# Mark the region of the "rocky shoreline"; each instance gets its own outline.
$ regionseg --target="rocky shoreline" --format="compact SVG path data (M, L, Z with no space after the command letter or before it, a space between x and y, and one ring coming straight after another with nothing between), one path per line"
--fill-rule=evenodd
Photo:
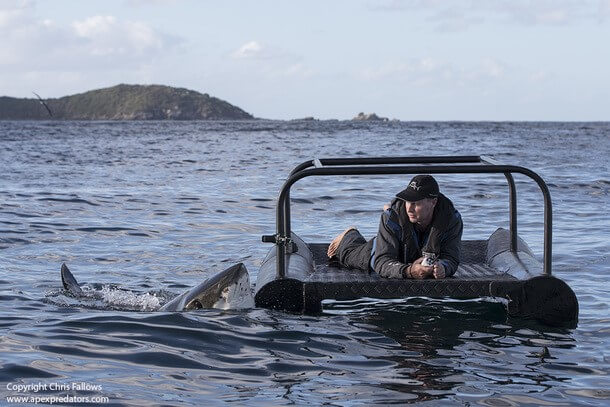
M177 88L161 85L131 85L122 84L114 86L59 98L44 99L35 94L36 98L17 98L4 96L0 97L0 120L153 120L254 120L258 118L240 108L220 99L185 88ZM366 113L360 112L350 121L361 122L394 122L399 120L379 116L375 113ZM309 116L289 121L319 121L320 119Z
M223 100L191 90L160 85L130 85L123 84L115 86L54 99L0 97L0 120L240 120L255 119L251 114Z

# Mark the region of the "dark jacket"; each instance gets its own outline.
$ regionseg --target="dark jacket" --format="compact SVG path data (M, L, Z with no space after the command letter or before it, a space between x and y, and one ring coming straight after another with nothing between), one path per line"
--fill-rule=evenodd
M447 277L453 275L457 269L460 260L461 242L463 226L460 214L454 207L451 201L443 195L439 194L431 223L427 230L423 232L421 242L413 225L409 220L403 200L394 199L390 208L382 213L374 250L374 271L383 277L394 278L404 278L404 271L408 265L422 256L422 251L435 253L444 266Z

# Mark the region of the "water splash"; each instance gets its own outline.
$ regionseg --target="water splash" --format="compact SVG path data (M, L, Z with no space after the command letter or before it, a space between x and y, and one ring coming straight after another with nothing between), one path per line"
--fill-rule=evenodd
M45 293L44 302L56 305L56 306L103 310L136 311L143 312L154 311L159 309L162 303L166 301L165 294L156 292L140 293L123 289L108 285L103 285L100 289L96 289L88 285L82 287L82 294L77 297L69 294L66 290L52 290Z
M149 293L139 294L131 291L127 291L120 289L113 288L105 285L100 292L102 296L102 300L111 308L116 308L140 311L152 311L157 310L160 306L160 299L154 294Z

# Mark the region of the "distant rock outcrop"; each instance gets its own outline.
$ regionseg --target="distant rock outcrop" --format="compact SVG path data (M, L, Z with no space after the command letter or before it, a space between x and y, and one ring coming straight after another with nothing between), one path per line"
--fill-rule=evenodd
M295 119L291 119L290 121L318 121L320 120L312 116L308 116L308 117L299 118Z
M48 99L44 101L51 112L52 116L39 99L0 97L0 120L25 120L54 119L77 120L230 120L253 119L252 115L220 99L188 89L157 85L131 85L121 84L116 86L55 99Z
M362 112L360 112L357 116L352 119L352 120L357 121L389 121L389 119L384 117L380 117L373 113L366 114Z

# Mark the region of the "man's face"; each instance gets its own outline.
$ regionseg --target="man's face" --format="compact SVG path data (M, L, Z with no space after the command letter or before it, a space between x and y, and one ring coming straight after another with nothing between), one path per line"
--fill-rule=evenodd
M410 222L426 226L430 223L437 200L436 198L428 198L413 202L409 201L405 201L405 208Z

